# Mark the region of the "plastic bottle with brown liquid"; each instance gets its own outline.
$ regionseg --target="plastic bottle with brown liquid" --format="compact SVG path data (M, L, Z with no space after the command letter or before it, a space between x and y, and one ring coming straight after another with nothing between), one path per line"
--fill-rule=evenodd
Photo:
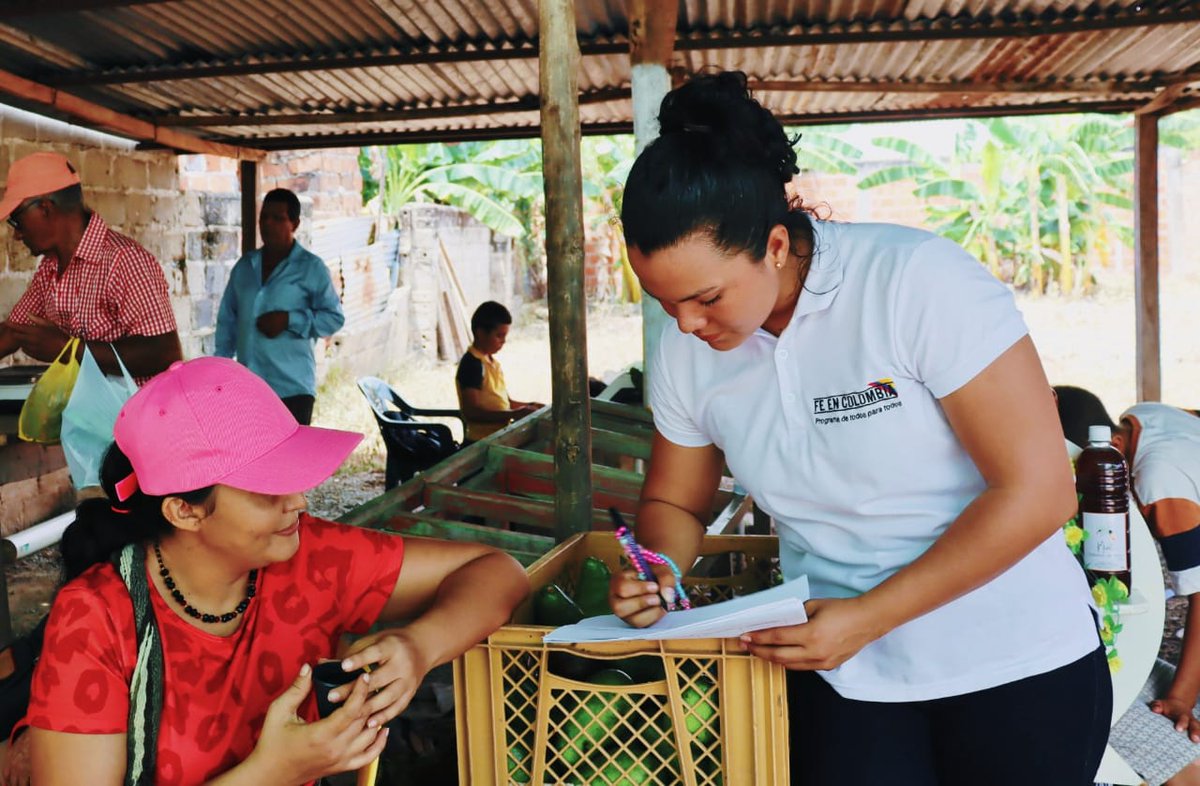
M1089 426L1089 444L1076 459L1076 485L1080 500L1080 525L1087 534L1083 544L1083 565L1093 583L1098 579L1115 577L1131 590L1129 491L1128 469L1124 457L1111 443L1111 429L1107 426Z

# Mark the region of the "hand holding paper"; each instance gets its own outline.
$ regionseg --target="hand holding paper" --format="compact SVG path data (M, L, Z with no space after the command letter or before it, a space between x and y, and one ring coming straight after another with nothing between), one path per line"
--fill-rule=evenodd
M872 615L862 596L844 599L823 598L810 601L807 607L809 614L808 622L803 625L789 624L740 636L748 651L757 656L795 670L826 670L836 668L886 632Z
M800 577L782 585L739 598L685 611L672 612L651 626L644 628L633 628L614 615L594 617L575 624L557 628L544 637L545 643L570 643L615 641L736 637L751 631L799 624L806 621L804 606L809 594L807 577Z

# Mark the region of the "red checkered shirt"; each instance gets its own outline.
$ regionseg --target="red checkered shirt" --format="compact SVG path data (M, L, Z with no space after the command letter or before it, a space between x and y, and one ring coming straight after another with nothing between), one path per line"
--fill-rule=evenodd
M163 270L155 257L135 241L110 229L98 214L93 212L74 255L61 277L58 272L58 259L50 254L44 255L27 290L12 309L8 320L18 324L33 324L32 315L48 320L70 335L89 341L112 341L130 336L155 336L176 331L176 323Z

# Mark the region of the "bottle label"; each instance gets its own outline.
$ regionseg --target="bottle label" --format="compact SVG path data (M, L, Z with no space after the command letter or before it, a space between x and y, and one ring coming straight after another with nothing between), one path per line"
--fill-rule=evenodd
M1127 513L1096 513L1082 512L1081 518L1086 537L1083 543L1083 557L1084 567L1091 570L1108 571L1128 571Z

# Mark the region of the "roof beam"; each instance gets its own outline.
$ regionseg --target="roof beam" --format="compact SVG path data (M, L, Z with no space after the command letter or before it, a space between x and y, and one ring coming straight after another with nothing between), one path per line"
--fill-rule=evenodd
M263 157L261 153L238 146L204 140L186 133L165 128L118 112L44 85L33 82L6 71L0 70L0 92L37 106L40 111L50 110L80 122L92 128L105 130L137 140L150 142L183 152L211 154L242 159L258 159Z
M337 134L316 134L305 136L260 137L254 140L255 148L263 150L290 150L438 142L483 141L540 138L541 130L535 118L529 126L502 128L468 128L448 129L442 128L396 131ZM632 132L632 122L607 122L603 123L582 123L581 128L584 135L628 134Z
M150 119L165 127L273 126L282 125L335 125L340 124L418 121L522 112L537 112L540 107L539 96L533 95L506 101L495 101L484 104L477 103L437 106L396 106L385 109L337 112L321 112L251 115L227 113L190 116L159 116ZM630 98L630 91L626 88L591 90L579 95L580 106Z
M183 116L155 116L147 119L164 127L249 127L295 125L335 125L357 123L409 122L535 111L539 108L538 96L525 96L514 100L432 107L415 105L353 111L287 113L251 115L232 113ZM812 92L993 95L998 94L1062 93L1096 96L1130 93L1152 93L1160 89L1167 80L1149 80L1129 81L1118 80L1057 82L1042 81L1020 82L921 82L876 80L848 81L800 81L750 81L749 86L755 92ZM579 99L581 106L630 99L631 91L627 88L613 88L584 92Z
M1118 100L1114 101L1058 102L1027 106L1012 106L915 108L901 111L889 110L798 115L775 115L786 126L811 126L852 122L886 122L896 120L915 120L974 117L998 117L1087 112L1110 113L1130 113L1139 105L1137 101ZM496 128L443 128L297 136L261 137L255 140L254 148L264 150L290 150L435 142L481 141L536 138L541 135L537 124L522 127ZM632 133L632 123L627 121L582 124L582 134L588 136Z
M1174 104L1187 87L1186 83L1175 83L1165 87L1151 100L1134 111L1134 115L1154 114L1168 108Z
M960 21L949 18L911 21L903 20L881 23L834 24L757 32L729 33L707 36L700 34L678 40L675 45L676 51L690 51L739 48L786 47L867 43L871 44L949 40L976 40L1006 38L1025 38L1200 22L1200 7L1193 6L1182 10L1160 11L1151 9L1118 11L1111 13L1043 18L1028 16L1017 19L975 19Z
M0 7L0 19L59 14L86 11L98 11L128 6L158 4L169 0L10 0Z
M1161 111L1160 115L1165 116L1194 109L1200 109L1200 96L1193 96L1186 99L1177 101L1173 104Z
M948 81L875 80L871 79L810 81L806 80L764 81L751 81L749 85L753 91L768 92L901 93L921 93L938 94L951 93L996 94L1071 93L1091 95L1104 95L1124 93L1154 92L1170 81L1170 76L1159 79L1128 80L1116 79L1055 81L1051 80Z
M57 67L79 69L88 67L90 63L77 54L57 46L10 25L0 23L0 44L10 47Z
M1084 16L958 22L947 18L928 20L800 25L739 33L685 32L674 39L675 52L743 48L784 47L917 41L1019 38L1200 22L1200 5L1179 10L1161 11L1144 7L1142 11L1127 10ZM490 43L429 47L410 51L320 55L298 53L290 57L266 55L226 61L195 64L174 63L94 72L81 70L45 77L42 81L58 87L122 84L263 74L323 71L476 61L537 59L537 39L507 43L498 47ZM592 39L579 41L582 56L625 54L629 49L629 42L623 39Z
M1108 101L1077 101L1022 105L923 107L900 110L876 110L785 115L776 112L776 116L784 125L791 126L837 124L851 122L877 122L984 117L1006 117L1074 113L1121 113L1132 112L1140 103L1134 100L1112 100Z

